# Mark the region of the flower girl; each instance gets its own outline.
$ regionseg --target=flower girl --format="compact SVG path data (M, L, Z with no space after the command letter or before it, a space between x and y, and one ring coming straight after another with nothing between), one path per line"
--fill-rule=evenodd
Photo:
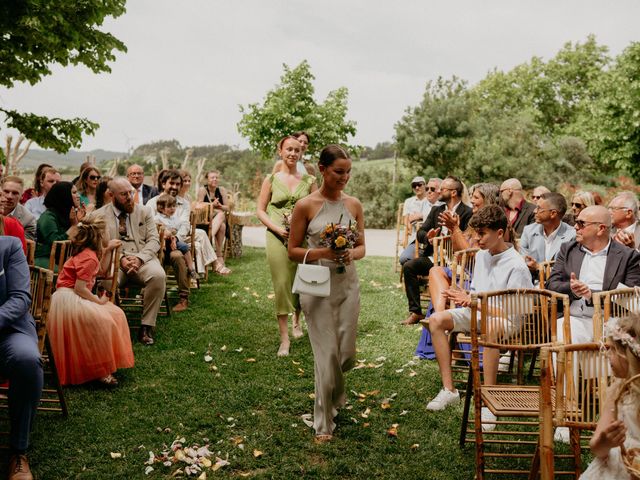
M91 292L99 271L105 271L109 268L110 252L119 246L120 240L112 240L103 249L103 238L105 230L105 224L102 218L80 221L70 234L73 256L66 261L58 277L56 289L52 296L47 328L61 384L81 384L95 379L108 386L116 386L118 382L112 374L119 368L129 368L134 366L134 359L126 316L120 308L109 302L107 296L98 297Z
M613 382L595 432L590 442L590 448L595 458L580 479L616 480L633 478L628 471L625 463L636 470L640 470L640 376L640 316L635 314L619 320L611 319L606 326L606 343L612 372L617 379ZM626 389L620 390L626 383Z

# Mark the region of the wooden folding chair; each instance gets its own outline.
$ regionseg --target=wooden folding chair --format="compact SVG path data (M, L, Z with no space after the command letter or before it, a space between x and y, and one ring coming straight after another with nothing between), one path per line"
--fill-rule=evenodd
M96 277L96 289L99 293L101 289L104 290L111 303L116 303L117 298L118 280L120 265L120 246L110 251L110 258L108 271L104 272L104 275Z
M400 267L399 259L400 255L407 245L407 241L409 233L406 227L406 219L403 215L403 210L404 204L399 202L396 217L396 243L394 265L394 272L397 273L402 271Z
M472 364L474 401L474 424L476 459L476 479L483 480L488 473L500 473L512 476L520 472L514 466L514 459L529 459L522 471L528 472L538 441L539 386L524 385L524 375L520 373L517 378L518 384L483 385L481 381L480 348L484 348L484 361L486 365L486 349L515 350L519 352L536 351L545 346L549 346L556 342L556 330L558 311L558 303L562 302L566 323L569 319L568 296L544 290L532 289L518 289L472 294L471 319ZM494 431L482 431L481 408L485 406L501 421L485 422L496 426ZM488 459L496 462L489 469L486 464ZM520 368L525 355L518 355ZM526 420L533 417L536 421Z
M71 255L71 240L61 240L59 241L54 241L51 248L49 263L49 268L54 274L54 280L56 279L58 274L62 271L63 266L66 261Z
M69 416L66 402L57 372L53 355L47 335L47 318L50 306L53 288L54 276L53 271L35 266L30 266L30 291L32 299L30 311L35 321L38 338L38 347L43 359L43 366L45 382L38 411L59 412L65 417Z
M593 294L594 315L593 317L594 337L594 341L600 341L603 337L604 327L610 318L620 318L628 315L631 313L640 313L640 287L634 287L632 288L624 288L607 291L597 292Z
M35 251L36 245L35 241L28 239L26 239L26 256L28 264L31 266L35 264Z
M530 477L535 479L539 468L543 480L552 479L560 475L570 475L577 479L582 472L582 451L588 449L589 436L581 436L581 432L594 432L601 410L605 404L607 392L610 382L610 371L607 355L602 352L599 343L561 345L543 348L541 352L541 379L539 413L540 436L539 443L539 463L534 456ZM559 427L567 427L570 431L570 441L571 455L554 455L554 430ZM570 458L573 464L566 470L556 469L556 460L566 462ZM554 375L554 356L556 365L556 375Z
M206 265L203 272L198 271L197 266L196 253L196 229L199 227L206 226L208 233L209 231L208 238L211 238L210 225L212 209L211 211L212 204L193 208L190 213L191 233L191 242L190 246L191 250L191 255L195 265L197 273L203 273L205 280L208 280L208 273L209 269ZM200 282L198 278L197 283L197 288L200 288Z
M555 260L549 260L551 261L546 261L538 263L539 267L538 273L539 275L539 289L546 289L545 285L551 274Z

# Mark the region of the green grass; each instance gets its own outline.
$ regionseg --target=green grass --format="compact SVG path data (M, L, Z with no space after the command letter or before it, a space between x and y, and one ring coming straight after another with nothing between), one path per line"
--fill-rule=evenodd
M392 271L392 259L367 258L357 264L361 281L362 308L358 332L358 358L381 367L356 369L347 374L348 405L337 417L336 441L325 445L313 444L313 431L302 423L300 415L313 412L313 359L308 337L292 342L291 357L276 359L278 340L270 278L263 250L246 248L244 258L228 262L234 273L227 278L215 277L193 294L190 311L160 320L154 347L135 346L136 368L118 372L120 386L112 392L81 386L64 390L71 411L68 420L54 414L39 414L32 436L31 463L38 479L82 478L93 479L168 478L176 468L155 464L152 474L143 474L149 450L157 453L178 437L185 437L189 445L209 443L210 448L232 464L207 477L304 478L466 479L474 476L473 447L460 451L457 444L461 407L442 413L428 413L424 403L440 389L436 362L416 361L416 366L405 366L412 360L420 329L399 326L406 313L406 299L396 285L399 276ZM398 423L398 438L389 437L386 430ZM243 437L244 450L234 445L233 437ZM381 408L382 401L395 395L388 410ZM207 364L203 359L210 345L213 361ZM122 452L122 458L112 459L109 452ZM254 449L264 452L260 459L253 456ZM360 415L369 407L371 411L366 419ZM367 394L361 400L353 392Z

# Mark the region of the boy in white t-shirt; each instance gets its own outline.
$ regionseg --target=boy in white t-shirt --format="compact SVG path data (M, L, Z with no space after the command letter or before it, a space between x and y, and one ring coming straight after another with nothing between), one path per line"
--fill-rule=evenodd
M530 272L524 260L511 244L504 242L504 236L508 223L504 210L496 205L489 205L480 209L470 220L469 226L473 228L480 248L476 255L476 262L471 285L471 291L480 292L508 289L533 288ZM427 410L442 410L449 405L460 402L459 392L454 388L451 369L451 354L447 332L470 332L471 324L471 294L459 289L448 289L443 294L460 307L436 313L430 317L428 323L444 387L439 393L427 406ZM495 349L485 349L483 355L483 364L485 384L494 384L497 377L499 350ZM488 409L483 408L483 420L496 420ZM490 429L495 425L487 425L485 429Z
M176 214L177 205L176 198L169 194L164 193L159 195L156 204L157 211L153 213L156 223L162 224L165 228L164 236L166 243L166 249L170 251L178 250L183 254L189 275L192 279L196 279L197 277L189 245L178 239L177 234L181 224L181 220Z

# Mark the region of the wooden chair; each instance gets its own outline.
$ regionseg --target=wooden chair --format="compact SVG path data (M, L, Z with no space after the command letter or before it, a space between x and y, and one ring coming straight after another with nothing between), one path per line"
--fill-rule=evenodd
M66 418L68 414L67 404L61 387L47 333L47 320L53 287L54 273L50 270L35 266L30 266L30 291L32 299L30 311L36 323L39 350L42 356L45 382L38 411L59 412ZM0 393L7 395L8 388L2 386ZM8 407L3 402L2 407Z
M538 270L539 278L539 289L545 289L546 282L547 282L551 274L555 260L551 260L549 261L539 262L539 272Z
M63 266L66 261L71 255L71 240L64 240L62 241L54 241L52 245L51 250L49 264L49 268L54 274L54 281L57 276L62 270Z
M35 241L28 239L26 239L26 256L28 264L31 266L35 264L35 251L36 245Z
M433 237L433 262L434 266L450 266L453 262L453 248L451 235Z
M594 314L593 318L594 336L594 341L597 342L603 338L604 327L609 319L613 317L618 318L626 316L631 313L640 313L640 287L625 288L593 293Z
M99 292L103 288L111 303L115 303L117 298L118 280L120 265L120 247L118 247L110 252L110 259L108 271L102 276L98 276L96 279L96 288Z
M208 280L208 273L209 269L206 265L203 272L197 271L196 250L196 229L202 226L206 226L209 233L208 238L211 238L210 224L212 211L212 204L204 206L197 206L190 212L191 234L191 255L195 265L197 273L201 273L204 274L205 280ZM197 279L197 288L200 288L200 283Z
M396 273L401 272L400 264L399 261L400 255L407 245L407 241L409 233L406 227L406 219L403 215L403 210L404 204L399 202L396 217L396 244L394 266L394 272Z
M470 290L470 282L472 278L475 267L475 256L479 249L480 248L470 248L454 252L452 264L451 263L452 275L451 286L466 290Z
M476 479L485 479L485 473L504 473L512 476L517 472L512 464L514 458L533 458L538 440L539 386L524 385L524 375L519 373L516 384L483 385L481 381L480 348L485 349L484 359L486 364L486 349L515 350L519 352L536 351L545 346L549 346L556 342L556 328L559 302L561 302L565 323L569 321L569 311L568 296L544 290L532 289L518 289L472 294L471 315L471 328L474 411L474 424L476 459ZM500 420L495 421L496 430L484 432L482 428L481 410L484 405ZM524 355L520 353L518 371L522 372ZM497 463L488 469L486 463L489 458ZM510 450L505 453L505 445L510 446ZM517 426L508 430L508 425ZM536 421L525 419L534 417ZM517 453L512 452L514 448L518 449Z
M560 345L543 348L541 352L541 378L539 414L540 429L539 452L539 465L542 479L552 479L559 475L570 475L577 479L582 471L582 451L588 449L589 436L580 436L583 431L594 432L600 413L604 405L610 381L610 371L607 355L603 354L598 343ZM571 455L554 455L554 430L559 427L567 427L570 431ZM556 469L556 459L560 461L572 459L572 466L565 470ZM538 463L535 456L530 478L536 478ZM554 375L553 356L556 360L556 375Z

